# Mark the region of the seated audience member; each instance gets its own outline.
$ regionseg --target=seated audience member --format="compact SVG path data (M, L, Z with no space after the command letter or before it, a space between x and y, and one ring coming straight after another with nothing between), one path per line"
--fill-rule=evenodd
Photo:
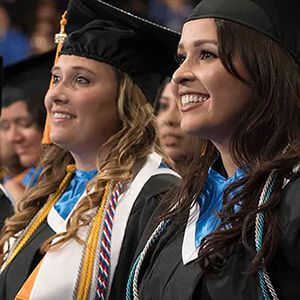
M19 161L18 155L17 155L13 145L7 138L7 136L3 130L1 128L1 119L0 121L0 165L2 169L2 176L0 180L0 182L6 181L17 176L21 173L22 173L23 169Z
M2 165L0 160L0 229L2 228L7 217L11 216L12 215L14 211L13 206L6 191L1 182L2 177L5 176ZM0 55L0 117L1 115L1 105L2 101L1 100L2 79L3 71L2 58ZM1 139L0 142L1 144Z
M26 170L18 176L11 178L7 178L3 183L8 192L16 202L22 197L25 187L29 185L34 185L37 177L36 173L40 173L37 167L40 159L42 134L45 122L46 112L43 102L43 99L50 81L50 77L51 61L54 56L54 52L50 52L40 56L36 56L6 68L4 71L5 77L3 93L3 103L2 114L0 120L0 131L5 141L13 147L21 166Z
M152 214L160 208L161 198L179 182L179 175L166 166L157 146L156 124L152 106L159 87L164 78L171 75L175 67L174 54L179 37L177 33L127 13L98 0L72 0L68 7L66 28L68 35L63 44L57 60L52 69L53 79L45 98L51 143L45 146L42 158L42 172L36 186L27 191L20 203L18 212L6 222L0 244L4 258L0 279L0 299L114 299L124 299L127 275L140 239L146 227L152 220ZM21 235L12 248L8 247L16 233Z
M138 254L129 277L126 299L161 300L197 299L206 300L288 300L300 299L300 134L300 35L299 0L280 1L274 0L201 0L184 24L177 52L178 69L172 75L172 89L176 96L182 113L181 128L187 133L202 139L198 152L204 155L195 170L185 177L182 185L171 200L170 206L163 214L162 221L154 231L143 250Z
M187 169L196 144L198 139L187 134L182 131L180 126L181 120L181 114L177 105L175 96L172 92L170 82L170 78L167 78L162 86L161 91L158 96L156 112L157 117L159 138L161 147L169 158L175 163L175 167L178 172L183 175L188 171Z
M189 15L193 8L190 0L148 0L149 13L149 17L152 21L158 22L175 30L180 31L185 18Z
M0 53L3 57L4 66L8 65L13 64L21 60L26 58L30 53L30 44L28 38L20 31L12 27L11 20L9 13L5 5L0 2Z

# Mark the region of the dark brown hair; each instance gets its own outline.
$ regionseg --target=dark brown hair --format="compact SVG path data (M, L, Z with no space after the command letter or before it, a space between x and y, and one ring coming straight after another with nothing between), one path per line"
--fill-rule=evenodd
M290 177L293 167L299 162L300 144L299 136L300 132L300 73L297 64L290 54L277 43L261 34L247 27L232 22L219 19L215 19L219 44L219 56L225 68L234 76L252 86L253 98L245 113L241 118L230 144L230 152L235 162L239 167L247 166L247 175L242 179L228 187L225 192L223 209L218 215L221 222L217 229L203 240L199 254L200 265L207 271L216 271L223 267L227 257L238 246L242 246L251 251L250 241L254 242L254 223L256 215L259 211L264 211L266 223L263 242L261 251L255 255L249 267L250 274L259 270L262 264L262 256L267 267L270 263L278 244L278 221L277 212L283 180ZM168 213L163 217L172 217L177 223L183 221L182 216L186 215L190 207L196 200L204 186L209 168L217 155L217 150L210 141L205 141L196 154L188 176L184 178L184 182L174 200L179 203L176 209ZM269 173L275 168L278 172L276 183L271 197L268 203L258 210L258 203L259 197ZM248 82L238 74L234 64L235 59L239 59L248 71L250 82ZM287 151L282 151L288 146Z

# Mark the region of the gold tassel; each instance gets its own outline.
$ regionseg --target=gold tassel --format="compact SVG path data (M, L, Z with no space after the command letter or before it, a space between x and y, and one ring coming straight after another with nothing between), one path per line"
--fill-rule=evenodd
M59 199L67 187L76 169L75 165L67 165L67 173L56 192L51 196L49 198L42 208L41 208L32 222L25 231L24 236L21 238L11 254L8 258L4 263L2 267L2 272L18 254L31 237L36 231L47 216L54 205Z
M67 12L66 10L62 16L60 23L60 32L57 34L55 34L55 42L57 45L56 54L55 58L54 65L57 63L58 57L62 47L63 43L67 36L66 31L65 33L65 28L67 24L67 20L66 18ZM51 144L50 133L51 129L50 124L49 117L47 114L47 116L44 129L42 141L42 144ZM52 84L52 77L51 79L49 89L51 88Z
M91 286L93 272L93 268L96 254L97 247L99 234L101 228L101 224L104 218L106 204L111 196L111 192L113 187L113 181L111 180L106 183L106 184L100 207L93 221L92 227L87 242L86 247L86 251L84 255L84 258L81 272L80 277L78 289L76 292L76 299L80 300L84 300L88 299L89 294Z

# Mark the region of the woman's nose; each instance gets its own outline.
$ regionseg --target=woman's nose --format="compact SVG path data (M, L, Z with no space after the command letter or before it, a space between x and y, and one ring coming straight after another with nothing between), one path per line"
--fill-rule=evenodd
M54 103L57 104L62 103L66 103L68 100L66 93L66 88L64 83L62 82L59 83L51 86L47 92L45 98L45 104L47 108L47 105L50 105Z
M10 127L6 134L7 134L7 140L11 143L20 143L18 142L22 141L23 137L19 127L18 128L17 124L13 123Z
M167 125L170 127L179 127L180 125L180 121L179 121L176 119L174 119L170 118L166 120L165 123Z
M173 100L169 103L169 107L165 114L164 119L164 123L169 126L172 127L179 127L181 122L181 116L175 99L171 99Z
M194 74L190 66L190 64L186 59L186 61L182 63L174 73L172 77L172 81L176 84L178 85L183 84L186 82L191 81L194 79Z
M170 115L167 121L167 124L172 127L180 127L181 120L179 111L178 110L177 108L175 112L175 110L171 113L170 114Z

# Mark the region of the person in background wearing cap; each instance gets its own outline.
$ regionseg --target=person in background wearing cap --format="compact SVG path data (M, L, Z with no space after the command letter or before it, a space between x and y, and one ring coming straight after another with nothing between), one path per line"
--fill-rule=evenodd
M6 86L3 90L3 102L2 115L0 119L0 128L1 134L4 138L2 142L13 148L13 154L17 155L21 168L23 167L26 170L14 176L6 176L3 183L5 188L11 196L15 204L22 198L26 187L30 185L31 178L33 177L40 158L41 150L41 144L46 114L43 104L40 99L34 99L26 94L25 91L17 88ZM11 166L7 165L8 169Z
M0 119L0 142L1 140L0 147L0 164L2 168L3 172L3 176L0 179L2 183L8 179L12 178L19 175L23 170L22 166L20 164L18 157L14 148L13 144L7 140L7 136L3 130L1 130L1 117Z
M6 218L12 215L14 211L14 209L8 194L7 193L1 182L2 177L5 176L5 170L0 160L0 227L1 229L4 224ZM1 115L2 100L2 96L1 92L2 90L3 74L3 65L2 56L0 56L0 117Z
M169 158L174 162L176 171L183 175L190 171L188 167L191 162L190 159L196 146L196 143L201 141L187 134L182 131L180 126L181 120L180 112L173 93L172 92L170 82L171 78L167 78L163 84L157 98L156 105L156 112L158 127L158 133L161 146Z
M188 176L176 195L162 222L146 243L153 246L144 248L132 267L127 288L127 299L148 299L163 300L188 299L215 300L300 299L300 239L300 183L299 172L300 150L300 74L299 69L300 39L299 1L202 0L184 24L177 52L180 66L173 75L172 89L177 97L182 115L181 127L185 132L204 139L202 147L199 151L204 157L193 173Z
M35 185L40 169L38 165L42 149L41 144L46 116L46 111L43 103L43 99L49 85L51 68L50 61L53 61L54 51L40 55L35 56L5 68L4 71L5 76L3 92L3 104L2 115L0 119L0 132L3 137L2 144L6 143L7 146L11 145L14 150L12 154L16 154L21 167L25 169L24 172L20 172L17 176L12 176L10 167L7 160L4 164L9 168L9 173L4 179L3 184L16 205L23 196L26 187Z
M161 197L180 180L179 175L166 166L156 144L156 125L152 106L159 86L165 77L172 74L176 64L172 55L179 40L179 34L143 20L100 1L86 1L86 5L92 5L92 17L85 19L86 24L78 24L86 15L86 10L79 17L84 1L70 1L67 14L67 29L74 28L64 42L57 61L52 69L52 85L45 96L45 105L49 116L51 144L46 145L42 160L42 172L37 185L28 191L20 203L18 212L6 222L0 244L5 256L2 266L0 280L0 299L124 299L127 276L139 240L154 211L159 208ZM17 235L19 239L13 244L9 242ZM9 245L13 246L5 253L4 247Z

